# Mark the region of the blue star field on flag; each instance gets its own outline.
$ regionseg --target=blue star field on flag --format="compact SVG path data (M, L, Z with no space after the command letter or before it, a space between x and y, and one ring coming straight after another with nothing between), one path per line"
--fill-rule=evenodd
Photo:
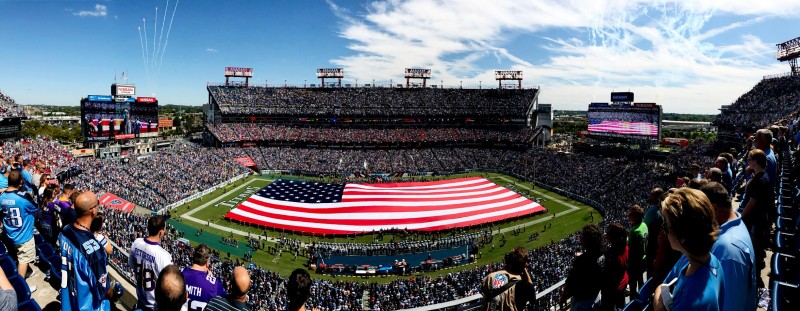
M334 203L341 202L341 200L345 184L330 184L317 182L301 181L285 180L279 179L260 190L257 194L262 197L277 200L302 203Z

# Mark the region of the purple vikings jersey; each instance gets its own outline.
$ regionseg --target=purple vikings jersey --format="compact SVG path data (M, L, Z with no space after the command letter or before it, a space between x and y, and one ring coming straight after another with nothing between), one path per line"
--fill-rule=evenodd
M215 297L222 296L226 296L227 294L222 283L222 279L214 277L213 275L204 271L200 271L189 268L186 268L182 271L185 278L187 291L189 296L187 303L189 311L200 311L204 309L208 301Z

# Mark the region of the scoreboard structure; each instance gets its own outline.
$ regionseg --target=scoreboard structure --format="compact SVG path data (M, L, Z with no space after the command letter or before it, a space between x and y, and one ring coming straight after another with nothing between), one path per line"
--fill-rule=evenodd
M600 102L590 104L587 111L588 127L588 133L596 137L609 137L630 139L640 141L656 141L660 139L662 130L662 107L654 103L633 103L634 95L632 92L616 92L611 95L611 103Z
M410 68L406 68L405 70L406 88L410 88L410 79L423 79L422 87L425 88L426 86L426 81L431 78L431 69Z
M249 84L249 78L253 78L253 69L245 67L225 67L225 73L226 81L225 83L226 87L232 86L230 84L229 78L233 77L240 78L245 78L244 87L247 87Z
M326 85L325 80L326 78L333 79L339 80L337 84L340 89L341 87L341 82L344 77L344 73L343 68L319 68L316 72L317 78L321 79L321 86L324 88Z
M502 89L502 81L508 80L517 81L517 89L522 89L521 83L523 79L523 71L507 70L496 70L495 73L495 78L498 82L498 89Z

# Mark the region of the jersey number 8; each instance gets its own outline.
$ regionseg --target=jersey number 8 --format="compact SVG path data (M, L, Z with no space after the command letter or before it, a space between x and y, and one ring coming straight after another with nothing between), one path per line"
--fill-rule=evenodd
M145 291L152 291L155 289L156 273L151 269L147 268L143 268L142 264L138 263L136 265L137 270L136 273L137 279L137 283L140 284Z

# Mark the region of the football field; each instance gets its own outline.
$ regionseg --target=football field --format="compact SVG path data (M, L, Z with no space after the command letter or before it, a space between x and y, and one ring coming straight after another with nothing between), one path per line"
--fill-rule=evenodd
M169 222L178 229L185 232L185 237L193 244L204 243L220 251L224 259L229 253L232 259L243 256L248 251L254 255L252 263L287 276L294 269L304 267L307 258L300 256L295 260L293 254L284 253L280 256L261 250L253 252L246 244L246 236L265 236L272 247L277 237L283 236L299 239L305 242L318 241L371 243L376 237L371 234L343 236L323 238L266 229L228 221L223 216L256 192L278 178L278 176L257 175L243 179L224 188L173 209L171 213L173 217ZM491 173L475 173L449 176L453 178L473 176L482 176L498 184L522 193L527 193L548 209L548 213L520 218L495 225L495 249L491 251L491 246L485 246L476 264L483 264L501 261L504 255L514 247L520 245L530 249L551 243L577 231L587 223L600 221L599 215L589 206L540 188L532 189L530 183L520 181L510 176ZM474 267L475 263L447 270L425 273L430 276ZM236 237L239 247L222 243L223 237ZM371 278L377 282L389 281L395 277ZM534 232L539 233L539 237L531 242L528 238ZM380 242L387 242L394 237L387 233ZM501 246L498 235L505 235L506 243ZM515 228L524 228L524 232L517 235L513 234ZM328 278L332 277L315 274L315 277ZM305 180L325 181L321 179L306 178ZM299 177L279 176L283 179Z

